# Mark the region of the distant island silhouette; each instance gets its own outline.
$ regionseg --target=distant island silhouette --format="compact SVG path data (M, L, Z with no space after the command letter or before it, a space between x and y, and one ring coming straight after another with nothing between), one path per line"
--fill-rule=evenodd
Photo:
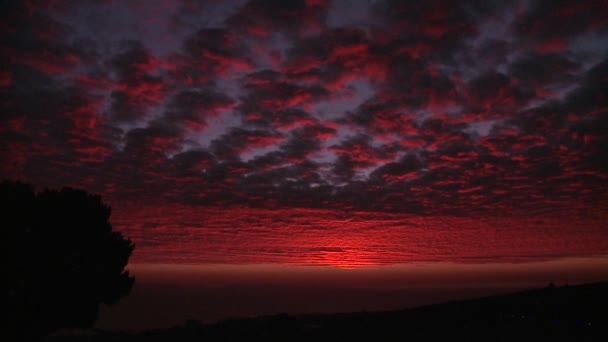
M52 342L87 341L303 341L348 341L357 340L380 341L444 341L448 340L465 341L604 341L608 335L608 316L605 311L608 306L608 282L570 286L559 286L550 285L544 288L468 300L451 301L446 303L430 305L396 311L293 315L283 314L253 318L229 319L211 324L206 324L193 320L169 329L144 331L135 333L118 332L86 331L63 336L56 335L47 337L46 341Z

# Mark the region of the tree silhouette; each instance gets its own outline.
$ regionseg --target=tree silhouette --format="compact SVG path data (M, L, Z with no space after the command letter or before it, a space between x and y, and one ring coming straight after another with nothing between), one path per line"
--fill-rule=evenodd
M96 320L100 303L112 304L129 293L135 279L124 269L133 250L134 246L129 239L124 239L120 232L113 232L109 221L110 207L101 202L101 198L81 190L66 188L59 190L45 190L36 194L31 186L18 182L3 181L0 185L0 217L2 224L1 237L4 276L2 293L3 299L2 311L8 325L3 331L23 340L39 337L63 328L83 328L92 327Z

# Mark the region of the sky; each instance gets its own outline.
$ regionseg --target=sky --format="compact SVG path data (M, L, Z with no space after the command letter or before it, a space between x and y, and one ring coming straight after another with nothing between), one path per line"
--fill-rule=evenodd
M31 0L0 3L0 178L26 180L38 189L71 186L99 194L113 209L111 223L136 243L131 265L308 265L350 269L420 263L454 265L510 265L586 258L606 261L608 233L608 4L604 1L462 1L332 0L149 1Z

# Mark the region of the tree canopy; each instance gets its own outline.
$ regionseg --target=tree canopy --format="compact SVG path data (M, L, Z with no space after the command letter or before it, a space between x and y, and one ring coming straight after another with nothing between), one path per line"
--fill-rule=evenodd
M99 303L112 304L129 293L135 280L125 268L134 246L130 240L123 237L120 232L113 231L109 220L111 208L103 203L100 197L77 189L45 190L36 194L31 186L23 183L5 181L0 184L0 213L2 222L1 239L5 276L3 282L5 287L2 292L4 317L8 317L6 332L25 338L41 336L63 328L90 328L97 320Z

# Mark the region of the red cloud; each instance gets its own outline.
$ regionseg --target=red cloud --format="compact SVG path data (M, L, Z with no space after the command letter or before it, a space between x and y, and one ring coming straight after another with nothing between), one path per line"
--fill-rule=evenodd
M601 254L608 246L604 238L600 219L604 213L585 218L573 225L563 214L558 217L522 216L501 216L482 219L444 216L422 217L405 214L384 214L353 212L346 216L340 211L317 209L301 209L267 210L236 207L227 210L223 208L195 208L184 206L175 206L144 209L119 205L113 214L113 224L134 239L141 249L133 257L136 262L145 263L165 262L184 263L287 263L343 266L347 267L414 262L511 262L538 261L563 256ZM183 217L190 217L192 224L186 228L176 224ZM587 226L587 234L579 234L578 225ZM151 240L150 230L155 232L153 245ZM488 243L493 244L491 249L486 248ZM511 229L495 229L507 226ZM231 232L226 231L227 222ZM215 248L200 248L207 245ZM257 217L252 224L251 217ZM151 228L137 228L143 225Z

